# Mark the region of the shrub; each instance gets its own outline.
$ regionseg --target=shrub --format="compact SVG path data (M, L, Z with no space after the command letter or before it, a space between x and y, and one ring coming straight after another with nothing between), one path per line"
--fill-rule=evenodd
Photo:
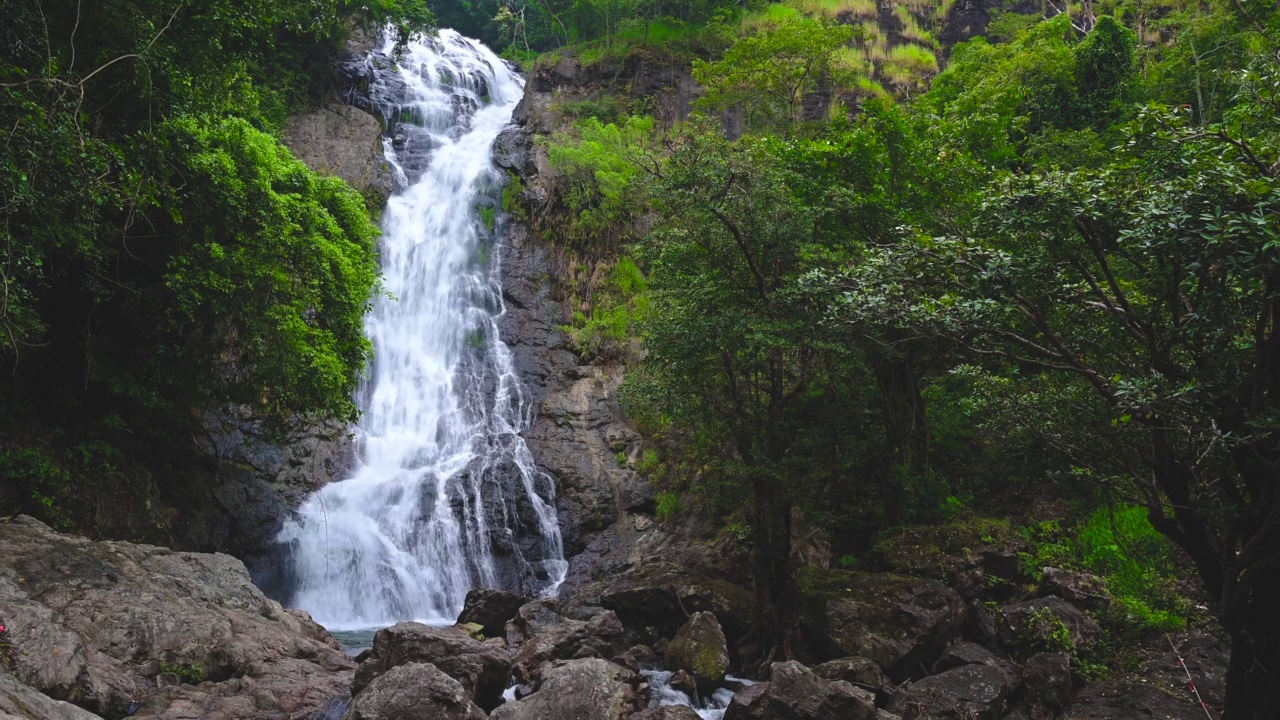
M669 491L659 491L656 496L656 513L657 517L660 522L666 522L678 514L685 510L685 505L681 498L675 492Z

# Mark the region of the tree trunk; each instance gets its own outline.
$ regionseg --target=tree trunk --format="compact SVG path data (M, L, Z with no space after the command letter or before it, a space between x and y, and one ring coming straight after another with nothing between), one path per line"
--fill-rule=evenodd
M755 584L755 628L742 648L745 664L758 672L766 671L770 663L792 658L799 631L799 602L791 551L791 528L792 506L776 479L767 472L758 471L753 479L752 536L753 573Z
M1226 680L1224 720L1272 720L1280 716L1280 589L1280 523L1276 523L1265 530L1241 551L1239 558L1252 561L1245 565L1233 568L1227 584L1220 615L1223 626L1230 634L1232 646ZM1252 547L1260 539L1265 545Z

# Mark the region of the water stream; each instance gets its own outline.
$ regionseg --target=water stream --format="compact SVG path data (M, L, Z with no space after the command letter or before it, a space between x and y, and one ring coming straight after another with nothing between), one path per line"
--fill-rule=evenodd
M531 595L553 592L566 574L551 477L539 472L519 432L529 424L531 409L497 326L504 309L495 241L501 230L498 208L502 177L492 164L491 146L523 93L523 78L484 46L447 29L397 48L390 40L368 58L374 79L370 94L389 124L384 152L397 177L398 190L386 207L380 252L385 289L365 321L375 357L357 398L364 414L354 431L359 449L358 465L347 479L327 485L308 499L278 537L289 549L294 586L289 604L308 610L318 622L333 630L376 628L407 619L445 625L454 622L469 588L503 588Z

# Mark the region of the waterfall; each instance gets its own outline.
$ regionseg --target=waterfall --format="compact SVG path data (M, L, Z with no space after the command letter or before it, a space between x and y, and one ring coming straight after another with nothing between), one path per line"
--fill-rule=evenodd
M317 621L334 630L378 627L409 619L444 625L455 621L469 588L503 588L531 595L553 592L566 574L551 477L538 471L519 432L529 424L531 409L496 324L504 311L495 241L502 176L491 164L491 146L522 96L523 78L487 48L448 29L397 48L391 40L367 59L373 78L370 96L389 124L384 151L399 186L386 207L380 253L385 293L376 299L365 323L375 356L357 398L363 413L354 431L359 449L356 467L348 479L329 484L308 498L278 536L288 549L294 585L290 604L310 611Z

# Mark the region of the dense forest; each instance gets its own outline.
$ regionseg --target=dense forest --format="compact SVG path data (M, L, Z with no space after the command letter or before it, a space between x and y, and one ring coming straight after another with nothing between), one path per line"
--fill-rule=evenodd
M286 429L303 417L354 418L353 394L370 351L361 320L378 288L375 207L340 180L310 172L278 140L286 116L329 94L330 66L351 31L395 23L402 36L438 24L480 39L530 69L569 55L587 64L639 53L686 65L700 92L688 120L661 122L643 102L609 94L559 110L572 120L545 141L558 199L536 208L509 193L504 209L572 257L608 270L564 285L574 311L563 326L580 357L626 370L622 404L648 445L637 467L656 487L659 520L699 516L750 546L757 622L736 650L754 670L807 653L800 630L806 592L821 579L797 565L793 522L802 515L829 534L840 564L857 568L902 527L942 527L982 535L1021 535L1029 568L1057 565L1100 575L1114 596L1104 650L1072 654L1075 673L1105 675L1126 642L1216 622L1231 640L1224 719L1280 717L1280 305L1280 10L1268 0L1116 0L993 10L984 33L954 44L938 34L952 3L803 0L771 4L715 0L387 0L383 2L9 2L0 36L0 207L1 496L12 509L86 532L85 497L101 492L179 492L130 484L180 465L207 408L238 403ZM1071 520L1042 521L1029 507L1052 502Z

